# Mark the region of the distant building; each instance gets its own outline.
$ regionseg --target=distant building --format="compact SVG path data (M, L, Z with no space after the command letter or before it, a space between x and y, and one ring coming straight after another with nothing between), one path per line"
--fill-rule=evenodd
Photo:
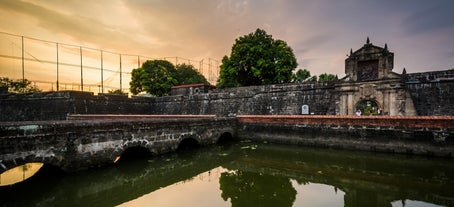
M183 96L188 95L193 95L203 93L207 93L211 90L215 89L216 87L211 85L202 83L197 83L199 84L188 84L175 86L171 87L171 94L172 96L181 95Z

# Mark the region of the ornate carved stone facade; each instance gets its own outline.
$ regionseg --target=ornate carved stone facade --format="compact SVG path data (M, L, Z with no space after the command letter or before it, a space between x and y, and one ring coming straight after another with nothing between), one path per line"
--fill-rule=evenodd
M364 115L370 115L368 113L388 115L405 115L407 116L416 115L413 102L409 94L406 89L402 76L392 71L394 58L394 53L390 52L386 44L383 48L373 45L368 38L366 44L354 53L351 49L349 57L345 61L345 69L346 77L342 78L340 82L336 87L339 97L337 101L336 114L341 115L353 115L359 110Z

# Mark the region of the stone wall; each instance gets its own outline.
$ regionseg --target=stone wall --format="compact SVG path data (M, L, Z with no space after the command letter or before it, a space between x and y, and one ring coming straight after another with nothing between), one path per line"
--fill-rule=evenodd
M149 97L135 97L129 98L125 96L103 94L95 96L89 92L64 91L27 94L0 94L0 121L26 121L49 120L65 120L68 114L215 114L219 116L232 116L246 114L273 115L292 115L301 114L303 105L309 105L309 114L320 115L336 115L336 100L340 100L339 84L331 83L295 83L245 87L225 89L217 89L210 92L183 96ZM418 115L454 115L454 70L409 74L404 75L404 85L410 93Z
M454 117L450 116L427 117L381 116L364 116L360 117L350 116L276 116L249 115L245 116L238 116L238 139L248 139L261 142L267 142L322 147L366 151L437 156L446 157L453 157L454 153L454 127L451 123L454 121Z
M0 96L0 121L26 121L49 120L65 120L68 114L215 114L219 116L233 116L239 114L301 114L301 105L308 105L311 113L316 114L335 114L335 104L333 100L334 95L334 83L311 83L309 84L287 84L256 86L216 90L210 93L203 93L184 96L149 97L138 97L128 98L123 96L103 94L96 96L89 92L66 91L28 94L10 94Z
M28 121L51 120L65 120L68 114L107 114L111 113L116 114L150 114L150 101L145 101L139 98L131 99L125 96L103 94L95 96L90 92L66 91L60 91L58 92L32 93L30 94L12 94L0 95L0 121Z
M0 173L22 164L33 162L41 162L54 165L66 170L70 171L110 164L128 148L141 146L156 155L175 151L185 139L192 139L202 146L211 145L215 143L228 133L231 137L235 137L236 118L190 118L173 118L157 119L153 118L139 119L134 118L126 119L106 119L84 120L52 121L20 122L6 122L0 123Z
M404 76L405 84L407 89L410 93L418 115L454 115L454 69L449 70L408 74Z
M200 94L185 96L177 96L161 97L153 99L152 108L153 114L215 114L221 116L232 116L240 114L266 114L270 115L277 114L301 114L301 109L302 105L308 105L311 113L316 114L335 114L335 105L333 101L334 91L334 83L312 83L310 84L283 84L273 85L255 86L215 90L210 93Z

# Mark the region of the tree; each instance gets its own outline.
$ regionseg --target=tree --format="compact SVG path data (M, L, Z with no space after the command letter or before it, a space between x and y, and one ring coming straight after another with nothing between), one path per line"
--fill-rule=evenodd
M314 76L313 76L306 81L313 82L317 82L318 78L315 74Z
M176 74L174 78L178 81L178 85L189 84L201 83L208 84L208 82L206 78L201 74L197 71L195 69L193 65L181 64L176 66Z
M110 90L109 89L108 94L120 95L127 96L128 94L119 89L115 89L117 90Z
M172 86L176 85L179 82L174 78L176 74L176 70L172 63L168 61L164 60L149 60L142 64L142 68L133 69L131 76L130 88L130 92L135 95L143 91L153 95L159 96L168 95L170 92Z
M336 80L338 79L337 75L330 74L324 73L322 74L320 74L319 77L319 82L331 81Z
M255 32L236 39L231 52L230 57L224 56L221 67L220 76L217 84L219 88L242 86L257 85L292 82L292 71L297 67L297 62L292 50L285 41L279 40L275 40L262 29L257 29Z
M10 92L17 93L26 93L41 92L41 90L35 86L32 85L32 82L26 79L23 79L13 80L6 77L0 77L0 88L8 88L9 93Z
M306 69L299 69L292 77L293 82L299 82L299 83L303 82L310 77L311 77L310 71L309 71Z

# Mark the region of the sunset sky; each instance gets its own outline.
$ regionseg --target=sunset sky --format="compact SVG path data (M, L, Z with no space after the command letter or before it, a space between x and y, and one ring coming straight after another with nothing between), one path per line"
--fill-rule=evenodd
M170 57L178 57L207 62L209 58L220 61L224 55L229 55L236 38L250 33L259 28L263 29L274 38L286 41L293 50L298 62L298 68L306 68L314 75L329 73L344 76L344 61L351 48L355 51L364 45L368 36L374 45L383 47L386 42L389 50L395 53L394 72L401 73L404 66L408 72L454 69L454 1L450 0L310 0L247 0L243 1L227 0L100 0L92 1L68 0L64 1L56 0L35 1L1 0L0 9L0 31L17 35L93 48L125 54L135 54L153 58ZM19 44L2 41L0 52L7 53ZM0 64L0 74L12 69L4 64ZM43 52L28 50L28 55L47 54ZM13 61L6 58L0 58L1 62ZM0 35L3 40L6 35Z

